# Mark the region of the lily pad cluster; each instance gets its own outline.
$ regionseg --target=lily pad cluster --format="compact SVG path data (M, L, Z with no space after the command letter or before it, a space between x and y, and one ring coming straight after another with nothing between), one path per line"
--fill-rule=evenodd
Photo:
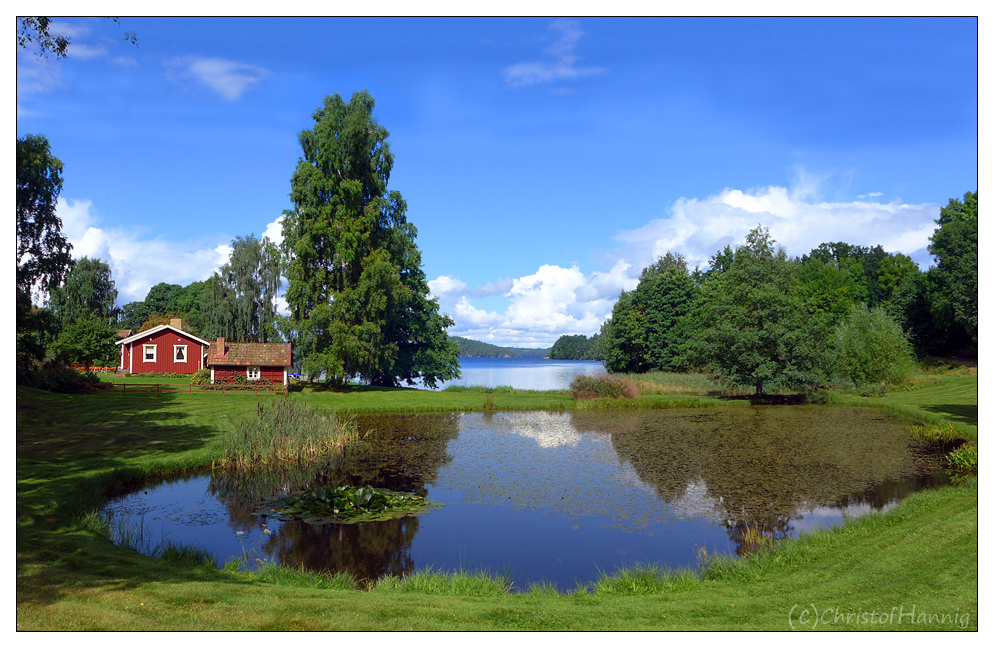
M441 504L410 493L399 493L366 485L361 487L348 486L328 487L318 487L303 492L295 493L267 502L254 514L269 516L283 521L300 520L313 524L338 523L355 523L386 520L404 516L420 514L439 508Z

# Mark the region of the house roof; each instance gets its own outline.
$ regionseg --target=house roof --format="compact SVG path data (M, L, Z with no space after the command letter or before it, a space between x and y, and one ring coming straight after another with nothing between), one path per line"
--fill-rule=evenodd
M292 365L291 344L262 343L241 343L225 342L223 351L219 352L218 342L211 342L208 354L207 364L216 366L221 365L258 366L281 366L286 367Z
M187 332L167 324L163 324L130 336L120 340L115 343L119 345L129 343L143 338L165 329L169 329L175 331L183 336L198 342L206 346L211 344L207 341L199 338Z

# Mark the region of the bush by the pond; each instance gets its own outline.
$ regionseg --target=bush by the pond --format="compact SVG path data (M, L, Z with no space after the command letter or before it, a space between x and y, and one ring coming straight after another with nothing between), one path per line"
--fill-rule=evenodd
M836 367L841 378L860 386L884 382L894 383L904 380L912 371L914 367L912 348L899 324L881 308L868 309L864 304L853 308L845 318L836 328L834 336Z
M46 362L30 366L18 365L16 371L16 382L20 384L52 392L71 394L85 392L91 389L85 385L99 386L101 382L98 376L91 372L81 372L69 366L53 362Z
M236 420L229 427L222 431L219 451L215 462L219 467L242 469L339 453L349 444L357 441L358 435L355 420L338 416L335 412L326 413L306 406L287 397L267 404L258 403L255 415Z
M574 400L597 398L638 398L639 392L634 381L628 378L613 377L606 374L595 376L581 374L576 376L570 384L570 391Z

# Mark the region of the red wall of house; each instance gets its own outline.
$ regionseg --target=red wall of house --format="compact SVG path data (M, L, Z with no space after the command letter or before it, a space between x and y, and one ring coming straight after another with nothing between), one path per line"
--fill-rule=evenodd
M283 384L284 380L284 367L278 366L262 366L260 369L260 378L266 379L275 384ZM214 365L213 368L215 376L215 380L218 380L221 374L226 375L233 370L236 374L247 378L247 371L248 367L244 366L224 365Z
M132 373L178 373L191 374L203 367L203 357L207 347L197 341L182 335L171 329L164 329L158 332L134 341L123 346L129 347L125 350L124 369ZM174 362L174 345L186 344L187 357L186 362ZM144 348L145 344L155 344L157 348L156 358L155 362L144 362Z

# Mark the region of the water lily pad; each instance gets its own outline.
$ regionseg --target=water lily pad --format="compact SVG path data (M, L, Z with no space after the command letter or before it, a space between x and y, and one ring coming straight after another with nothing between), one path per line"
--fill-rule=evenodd
M262 506L255 511L255 515L271 517L284 521L297 520L312 524L345 523L349 524L385 520L424 513L440 508L443 504L409 493L401 493L367 486L360 487L348 486L314 488L306 491L297 492L264 502Z

